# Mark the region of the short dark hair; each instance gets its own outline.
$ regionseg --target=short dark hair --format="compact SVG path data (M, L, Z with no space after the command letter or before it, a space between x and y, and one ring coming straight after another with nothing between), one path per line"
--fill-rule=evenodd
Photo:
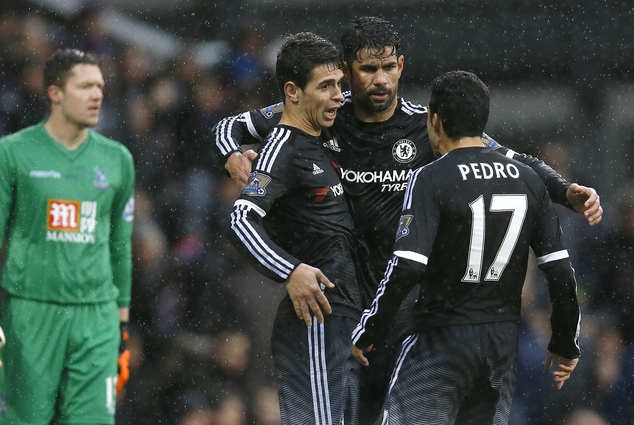
M342 68L342 57L338 48L331 42L313 33L307 32L292 34L288 36L278 51L276 65L276 79L278 87L284 99L284 85L290 80L303 90L307 85L311 78L312 71L317 67L324 65L333 65L334 70Z
M346 26L341 37L341 43L343 50L344 59L350 67L353 61L359 58L361 53L365 51L372 51L376 57L382 57L386 55L397 55L400 51L400 39L398 34L391 23L379 17L362 17L356 19Z
M429 115L437 114L441 120L446 135L452 140L456 140L462 137L470 137L481 136L488 120L490 107L490 100L489 89L474 73L463 71L452 71L441 75L432 82L429 104Z
M94 55L83 52L77 49L60 49L45 63L43 73L44 88L46 91L51 84L62 88L66 83L70 72L75 65L80 64L100 65L98 58Z

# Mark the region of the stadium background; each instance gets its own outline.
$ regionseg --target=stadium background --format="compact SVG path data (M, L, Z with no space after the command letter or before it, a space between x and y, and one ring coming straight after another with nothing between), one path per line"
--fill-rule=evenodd
M4 0L0 9L0 137L45 117L41 76L41 64L57 47L77 47L100 55L107 84L101 122L96 130L127 145L135 156L138 178L134 250L135 263L132 314L132 377L119 401L118 424L238 425L243 424L271 425L279 423L269 355L269 334L274 310L284 291L281 286L265 280L245 265L223 238L231 205L238 194L235 186L222 172L210 148L212 126L223 116L278 101L271 75L275 52L284 33L311 30L338 44L341 27L358 15L378 15L390 20L401 35L406 60L400 95L426 104L428 82L444 70L463 69L475 72L492 88L492 113L487 132L512 149L539 156L569 179L598 189L605 211L602 224L590 229L582 218L562 209L560 216L577 272L583 317L581 361L571 381L558 392L541 366L549 332L546 283L532 267L526 286L520 367L511 425L571 424L634 424L634 182L634 169L630 163L634 150L634 1L551 0L538 2L510 0L407 0L375 2L360 0L220 0L212 3L200 0L113 0L97 3L78 0Z

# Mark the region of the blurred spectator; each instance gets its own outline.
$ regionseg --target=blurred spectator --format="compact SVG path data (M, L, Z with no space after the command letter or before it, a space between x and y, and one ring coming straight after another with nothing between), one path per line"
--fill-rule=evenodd
M575 409L566 419L563 425L611 425L608 421L599 414L591 409L580 408L582 409Z
M269 385L263 385L256 391L255 398L252 408L253 424L256 425L280 425L281 423L279 406L278 401L277 389L273 386Z
M231 38L231 50L225 66L225 78L233 83L242 90L247 90L254 89L261 85L263 79L264 63L262 56L266 42L263 38L257 23L247 21L240 26Z

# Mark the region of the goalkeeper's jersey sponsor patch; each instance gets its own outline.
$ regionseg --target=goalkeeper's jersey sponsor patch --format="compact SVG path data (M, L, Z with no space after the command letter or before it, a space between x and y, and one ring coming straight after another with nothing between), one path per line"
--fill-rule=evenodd
M49 199L47 206L47 221L46 225L47 233L47 241L53 241L83 243L94 243L95 239L94 235L96 227L97 207L97 202L91 201L77 201L71 200Z

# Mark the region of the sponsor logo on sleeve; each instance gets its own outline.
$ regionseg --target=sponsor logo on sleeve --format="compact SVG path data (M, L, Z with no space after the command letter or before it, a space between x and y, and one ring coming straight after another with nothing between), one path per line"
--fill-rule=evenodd
M398 231L397 229L396 236L396 240L398 240L403 237L409 235L410 231L409 226L413 219L413 215L404 215L400 217Z
M259 172L252 172L250 176L249 182L244 188L242 193L246 195L255 196L264 196L266 193L266 186L271 182L271 177Z
M266 118L268 119L272 118L274 114L283 112L282 111L284 106L283 102L281 102L274 105L271 105L264 108L260 109L260 113Z
M130 222L134 220L135 201L134 197L130 197L130 198L126 204L123 211L123 218L126 222Z

